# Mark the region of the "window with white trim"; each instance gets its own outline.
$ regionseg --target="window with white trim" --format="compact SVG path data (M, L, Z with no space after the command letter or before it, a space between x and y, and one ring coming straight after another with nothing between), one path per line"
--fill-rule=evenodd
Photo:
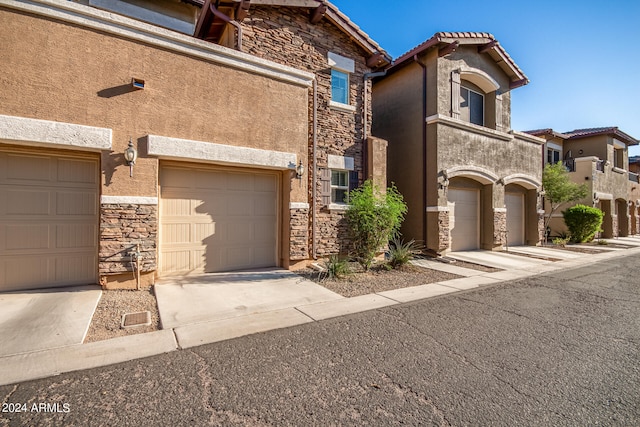
M331 204L347 204L349 201L349 192L350 188L349 175L350 175L348 170L331 170Z
M460 118L463 120L477 125L484 126L484 106L485 98L483 94L461 85L460 90Z
M552 148L547 148L547 156L546 163L549 164L555 164L559 162L561 157L561 153L560 150Z
M332 101L343 104L348 105L349 103L349 74L340 70L332 69L331 72L331 97Z

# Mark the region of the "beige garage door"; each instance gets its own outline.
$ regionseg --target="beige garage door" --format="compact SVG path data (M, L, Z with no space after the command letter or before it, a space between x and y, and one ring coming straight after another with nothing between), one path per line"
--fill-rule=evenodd
M524 245L525 243L524 195L519 193L505 193L505 203L507 211L507 229L508 233L507 237L509 246Z
M474 250L479 248L479 191L472 189L461 189L449 188L448 193L449 219L450 223L451 250L455 251L466 250Z
M277 266L278 176L274 173L227 169L199 168L166 165L161 168L160 182L161 190L160 268L162 274L193 272L214 272Z
M0 148L0 290L18 290L97 283L98 197L98 158L80 158L57 155L33 154Z

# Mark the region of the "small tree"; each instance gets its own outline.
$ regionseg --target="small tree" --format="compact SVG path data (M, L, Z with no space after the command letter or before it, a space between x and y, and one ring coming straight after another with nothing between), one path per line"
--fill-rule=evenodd
M550 209L545 219L545 229L548 228L553 214L558 210L561 205L579 200L585 198L588 193L588 189L586 185L573 183L568 176L568 172L562 163L559 162L555 164L547 164L543 171L542 182L545 193L545 198L549 203Z
M366 271L370 268L377 252L390 240L396 236L407 211L407 206L394 184L384 194L375 188L371 181L367 180L362 186L350 192L348 208L346 212L346 218L354 244L354 254L356 259Z
M603 221L604 213L599 209L579 204L564 210L563 212L563 216L570 233L572 241L580 243L592 240L596 233L599 231Z

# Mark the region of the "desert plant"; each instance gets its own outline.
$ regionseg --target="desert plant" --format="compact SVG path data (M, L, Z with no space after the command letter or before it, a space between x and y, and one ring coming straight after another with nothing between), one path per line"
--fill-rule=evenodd
M366 270L370 268L376 255L386 243L395 237L407 211L407 206L394 184L385 193L378 190L369 179L362 186L350 192L348 208L345 215L354 246L353 254L356 261Z
M584 184L577 184L572 182L569 177L568 172L562 162L554 164L547 164L543 171L542 182L545 194L545 198L549 204L549 210L546 215L544 226L546 230L549 226L552 216L563 204L573 202L585 198L588 193L588 187Z
M595 208L579 204L563 211L564 220L571 234L571 240L580 243L590 241L600 229L604 215L602 211L596 208Z
M323 262L323 271L320 273L319 278L321 281L327 279L339 279L344 277L351 273L348 262L347 258L342 258L338 255L331 255L327 260Z
M606 240L602 239L598 239L597 242L598 245L607 245L610 243Z
M553 244L561 247L565 247L565 246L569 241L569 237L564 238L562 237L557 237L552 240L552 242Z
M412 240L405 242L396 236L389 244L389 265L394 268L399 268L407 264L412 260L419 256L422 252L423 247Z

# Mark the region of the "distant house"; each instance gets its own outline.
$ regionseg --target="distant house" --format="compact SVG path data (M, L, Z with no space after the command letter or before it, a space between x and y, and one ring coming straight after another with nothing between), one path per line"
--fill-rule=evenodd
M343 219L347 192L367 178L386 183L386 142L371 136L370 74L391 63L389 55L331 3L312 0L282 1L135 0L18 0L4 3L0 11L1 57L0 102L0 291L94 283L110 288L135 288L137 271L144 286L160 276L278 266L291 269L349 246ZM134 163L124 159L128 146L138 152Z
M543 139L511 129L511 91L528 83L527 77L492 35L485 33L439 33L395 60L385 76L375 79L373 93L373 132L388 141L388 179L394 182L407 201L410 210L401 231L405 238L424 241L428 249L435 253L464 250L484 249L493 250L509 245L535 245L540 242L543 225L540 194Z
M599 207L605 214L602 229L602 237L608 238L638 233L638 207L632 195L638 193L638 174L630 171L628 146L638 145L639 141L616 127L578 129L568 132L557 132L552 129L541 129L527 132L545 139L545 164L563 162L573 182L587 184L589 191L588 198L579 202L590 206ZM550 226L552 235L557 234L566 230L560 211L552 218ZM572 206L568 203L563 209Z

